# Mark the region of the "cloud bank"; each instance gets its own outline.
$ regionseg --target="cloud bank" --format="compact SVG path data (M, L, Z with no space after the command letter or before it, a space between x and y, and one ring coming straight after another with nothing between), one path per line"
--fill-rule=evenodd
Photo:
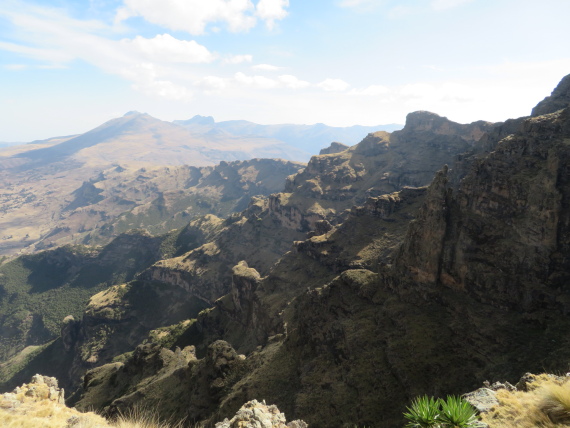
M286 9L289 5L289 0L259 0L255 6L251 0L124 0L124 6L119 9L115 19L118 24L130 18L139 16L152 23L174 31L183 31L193 35L205 35L208 24L225 24L229 32L245 32L256 26L258 18L265 22L268 29L273 29L276 21L283 19L289 14Z

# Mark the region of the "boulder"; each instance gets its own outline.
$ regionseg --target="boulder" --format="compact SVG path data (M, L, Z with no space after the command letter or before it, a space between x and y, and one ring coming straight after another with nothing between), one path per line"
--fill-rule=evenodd
M226 419L222 422L216 423L215 428L307 428L308 426L304 421L298 420L287 423L285 416L275 405L266 405L265 401L259 402L256 400L251 400L242 406L231 420Z

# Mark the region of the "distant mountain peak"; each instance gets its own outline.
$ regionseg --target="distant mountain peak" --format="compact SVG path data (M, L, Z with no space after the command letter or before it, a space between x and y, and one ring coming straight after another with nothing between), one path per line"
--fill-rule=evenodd
M211 125L215 124L215 119L211 116L206 116L196 115L186 122L188 123L198 124L207 125Z
M146 115L146 113L142 113L138 111L134 110L133 110L124 114L123 117L133 116Z

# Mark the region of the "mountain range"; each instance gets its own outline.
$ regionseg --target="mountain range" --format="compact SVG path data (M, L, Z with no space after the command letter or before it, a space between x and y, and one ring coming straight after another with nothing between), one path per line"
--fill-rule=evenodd
M568 310L570 269L570 74L528 116L497 123L458 124L431 112L411 112L402 131L371 133L353 147L332 144L282 181L282 191L249 198L246 206L236 203L223 215L188 212L185 226L163 233L132 229L103 246L65 246L16 258L0 266L0 302L1 342L0 389L7 390L28 381L35 372L57 377L68 393L67 402L80 410L94 410L111 417L135 408L153 408L163 419L174 418L207 426L232 415L252 398L274 404L290 419L303 419L313 428L358 426L399 427L405 424L401 414L414 397L425 394L442 397L475 389L485 380L517 380L526 372L566 372L570 353ZM98 202L100 193L86 184L73 210ZM253 170L225 162L216 167L234 170L232 181ZM170 215L178 211L172 197Z
M275 125L261 125L243 120L238 120L215 122L214 117L197 115L188 120L176 120L172 123L180 125L197 134L221 137L227 136L260 137L274 139L304 152L304 157L293 160L308 161L310 157L329 145L333 141L338 141L348 145L353 145L357 143L367 134L378 131L385 131L390 132L401 129L403 125L395 124L369 126L331 127L321 123L310 125L279 124Z
M211 169L195 169L219 164L217 172L226 169L220 162L232 162L238 168L247 168L237 161L260 158L282 159L287 168L265 166L266 181L272 173L272 188L263 190L263 184L250 186L246 193L252 197L255 191L264 194L280 190L286 176L297 171L301 164L292 160L309 159L307 149L318 148L336 138L348 138L347 142L356 142L355 135L363 137L368 127L335 128L319 125L258 125L243 121L215 123L211 118L195 118L180 124L162 121L142 113L130 112L81 135L58 137L0 149L0 231L0 257L71 243L103 243L130 227L150 227L152 232L163 232L183 225L185 219L169 217L184 210L180 205L186 202L189 210L200 210L200 204L195 199L195 192L204 194L204 184L196 181L198 176L208 174ZM158 208L175 195L177 201L176 213ZM199 211L225 215L233 209L227 203L225 208ZM284 138L305 135L293 145L280 140L282 133ZM158 211L161 217L148 222L140 217L156 216ZM141 221L125 223L124 217L137 218ZM212 196L208 196L201 203L212 204ZM195 127L202 122L208 122L207 126ZM201 190L190 189L197 184ZM244 209L243 201L237 208ZM233 195L238 199L244 195Z

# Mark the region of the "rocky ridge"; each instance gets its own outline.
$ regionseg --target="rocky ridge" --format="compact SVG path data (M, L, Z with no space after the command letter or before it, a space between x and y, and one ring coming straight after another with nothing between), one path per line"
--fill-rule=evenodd
M532 111L532 116L538 116L555 112L565 108L570 104L570 76L565 76L553 91L550 96L546 97L543 101L539 102L536 107Z

